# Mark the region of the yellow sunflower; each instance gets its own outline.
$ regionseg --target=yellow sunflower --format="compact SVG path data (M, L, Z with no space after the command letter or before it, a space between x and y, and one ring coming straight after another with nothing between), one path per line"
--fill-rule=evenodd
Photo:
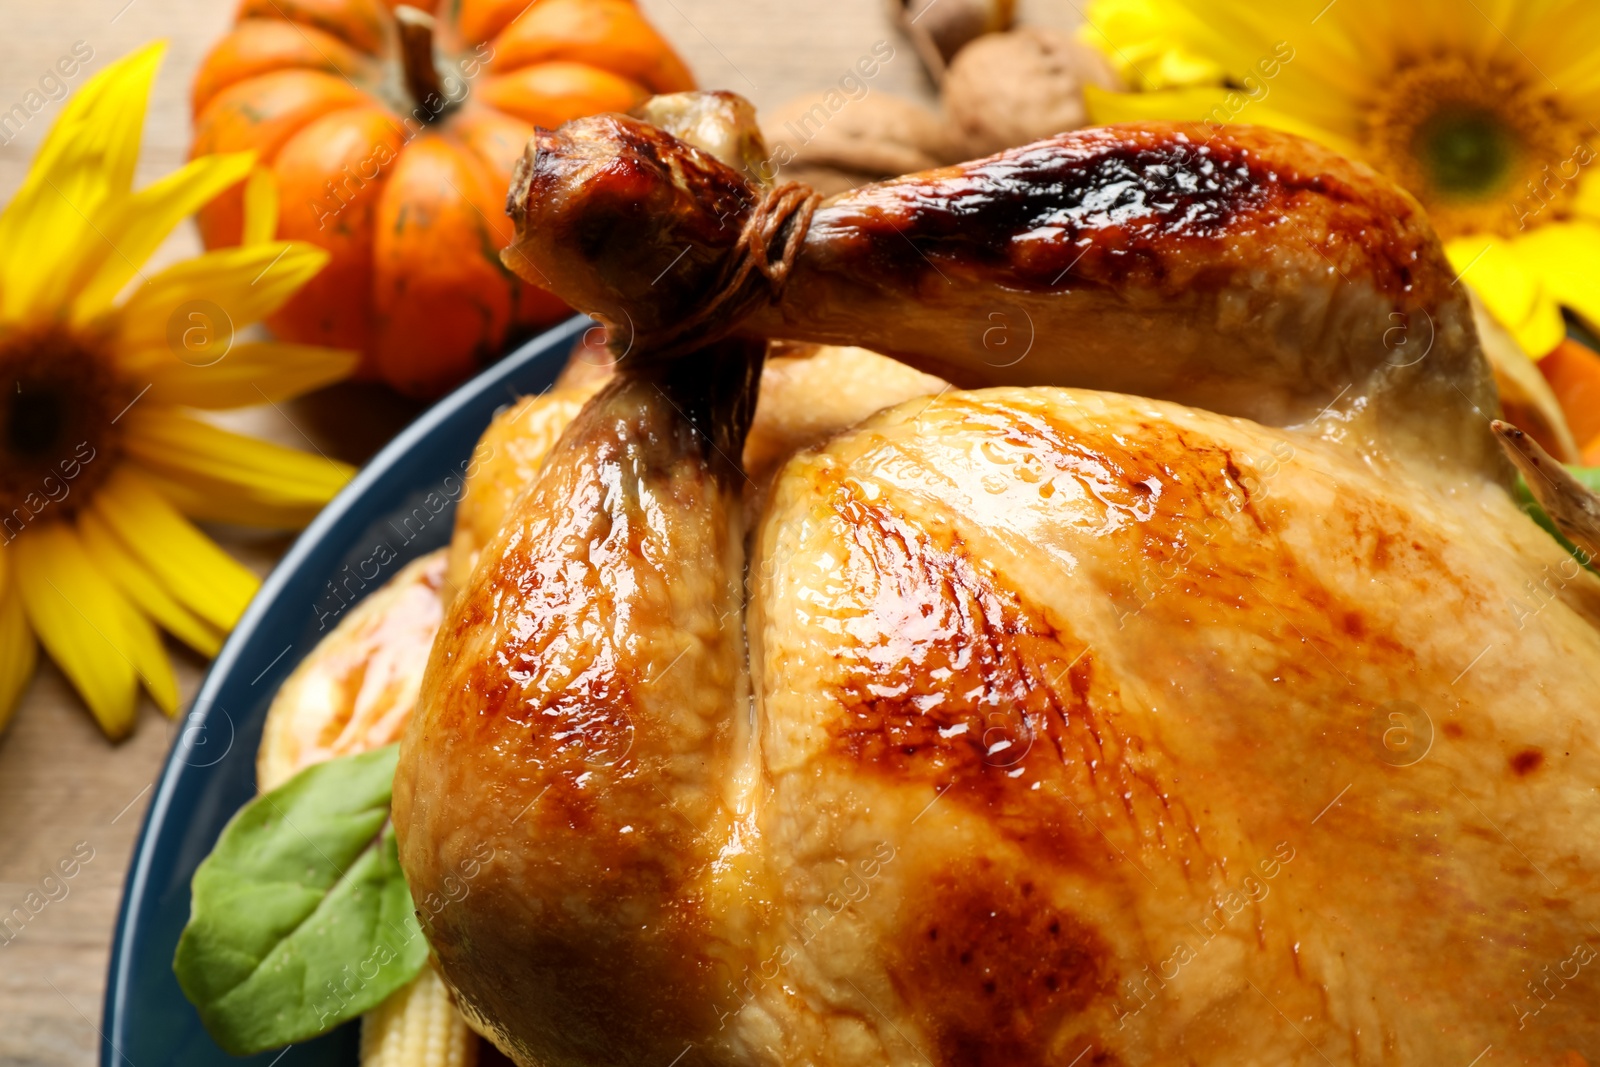
M1593 50L1600 33L1600 6L1592 0L1419 0L1409 3L1374 0L1095 0L1087 10L1083 38L1104 50L1139 93L1090 92L1089 111L1096 123L1161 118L1255 123L1299 133L1373 166L1409 190L1428 210L1455 266L1528 353L1543 356L1564 338L1563 306L1594 327L1600 323L1600 74Z
M84 84L49 132L24 183L0 218L0 728L6 723L31 676L41 642L112 739L133 729L140 686L170 715L178 706L175 678L157 627L209 657L258 587L254 575L219 549L191 520L216 520L282 527L304 524L351 476L348 466L227 432L197 417L194 408L220 409L275 402L346 376L356 364L354 354L296 345L232 342L233 333L277 309L325 264L326 252L304 243L271 240L277 212L275 187L249 154L204 157L134 193L132 182L150 88L164 48L156 43L121 59ZM244 243L146 273L145 262L179 222L219 193L246 181L247 221Z

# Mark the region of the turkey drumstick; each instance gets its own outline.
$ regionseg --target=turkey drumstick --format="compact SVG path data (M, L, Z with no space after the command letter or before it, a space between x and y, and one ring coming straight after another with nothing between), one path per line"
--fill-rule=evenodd
M713 969L748 935L721 905L744 868L727 860L748 820L753 757L743 616L745 531L737 460L752 413L763 345L727 338L679 360L634 361L585 405L545 459L541 471L445 618L397 772L393 810L409 877L421 900L439 893L461 902L459 874L475 855L492 857L471 885L472 908L430 909L423 925L463 1013L522 1063L614 1063L618 1047L667 1063L679 1050L677 1034L713 1030L721 1004Z
M872 346L963 386L1056 384L1137 393L1281 425L1364 413L1357 436L1378 437L1390 451L1502 468L1484 415L1497 411L1491 376L1478 347L1468 303L1417 203L1370 171L1298 138L1264 128L1153 124L1071 132L978 161L861 187L815 206L790 190L763 191L745 175L644 121L605 114L536 133L507 197L518 239L503 255L509 267L552 286L561 298L613 325L626 346L676 351L727 332Z

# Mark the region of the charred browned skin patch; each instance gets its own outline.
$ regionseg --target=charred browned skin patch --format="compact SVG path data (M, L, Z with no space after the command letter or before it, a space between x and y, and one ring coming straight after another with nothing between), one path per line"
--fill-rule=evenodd
M1215 255L1227 244L1262 240L1290 217L1316 223L1328 248L1358 247L1379 292L1393 296L1411 291L1419 263L1431 263L1437 252L1413 202L1348 164L1275 135L1264 137L1249 129L1176 124L1162 127L1119 127L1073 131L980 161L879 184L820 211L812 227L818 238L867 251L852 266L867 280L930 274L939 266L983 266L1004 284L1029 289L1206 284L1182 260ZM1290 240L1308 239L1306 234L1288 230Z
M914 918L902 926L889 978L936 1044L930 1052L938 1063L955 1067L1028 1067L1055 1062L1051 1049L1070 1020L1098 1000L1113 995L1116 977L1108 948L1089 920L1053 905L1027 876L1001 869L983 857L961 868L937 872L917 900ZM1094 1037L1078 1031L1069 1058Z
M1517 776L1524 777L1538 770L1543 764L1545 757L1543 750L1536 747L1530 747L1519 751L1510 758L1510 766Z

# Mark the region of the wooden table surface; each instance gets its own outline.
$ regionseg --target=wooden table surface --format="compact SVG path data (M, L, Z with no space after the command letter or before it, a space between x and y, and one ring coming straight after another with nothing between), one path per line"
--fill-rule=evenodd
M63 857L91 855L62 898L48 903L0 953L0 1064L6 1067L95 1064L110 933L130 857L157 772L183 720L168 721L146 702L137 734L119 746L109 746L54 667L45 664L0 743L0 915L19 905ZM642 7L688 60L703 86L731 88L769 109L799 93L829 88L881 39L896 42L896 56L873 83L873 91L928 98L929 89L909 47L893 35L878 0L641 0ZM94 52L85 69L90 73L144 41L161 36L171 43L151 104L137 182L147 182L182 163L189 138L187 88L203 53L228 25L234 4L220 0L52 0L44 5L8 0L0 17L0 113L10 109L79 41ZM230 424L302 448L307 438L357 463L419 409L376 390L345 388L290 406L283 416L269 409L230 414ZM0 146L0 202L17 189L37 145L61 106L51 101L13 140ZM221 532L218 538L263 575L290 541L287 537ZM1036 0L1023 5L1023 20L1064 25L1075 21L1072 0ZM205 663L170 642L186 702L198 686ZM199 249L187 224L157 255L158 263L184 257Z

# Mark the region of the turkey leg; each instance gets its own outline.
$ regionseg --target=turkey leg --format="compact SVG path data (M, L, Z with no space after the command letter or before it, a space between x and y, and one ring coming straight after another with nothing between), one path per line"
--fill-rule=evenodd
M805 212L772 218L772 196L733 168L643 121L610 114L575 121L531 139L507 199L518 237L504 259L513 270L535 263L563 299L609 323L626 345L680 349L727 332L873 347L964 386L1067 384L1167 399L1280 426L1330 418L1395 451L1505 472L1485 418L1498 410L1492 379L1478 346L1468 302L1416 201L1370 171L1297 138L1264 128L1158 124L1075 131L973 162L860 187ZM787 243L796 247L785 272L738 269L751 254L764 267L782 259ZM752 250L748 230L771 223L770 239Z
M682 359L631 362L572 422L477 570L444 621L401 752L393 805L401 857L439 966L468 1019L520 1062L558 1062L664 1064L716 1026L729 976L742 970L744 941L728 884L751 884L737 844L751 823L755 769L744 631L744 526L738 457L752 410L763 346L729 339Z

